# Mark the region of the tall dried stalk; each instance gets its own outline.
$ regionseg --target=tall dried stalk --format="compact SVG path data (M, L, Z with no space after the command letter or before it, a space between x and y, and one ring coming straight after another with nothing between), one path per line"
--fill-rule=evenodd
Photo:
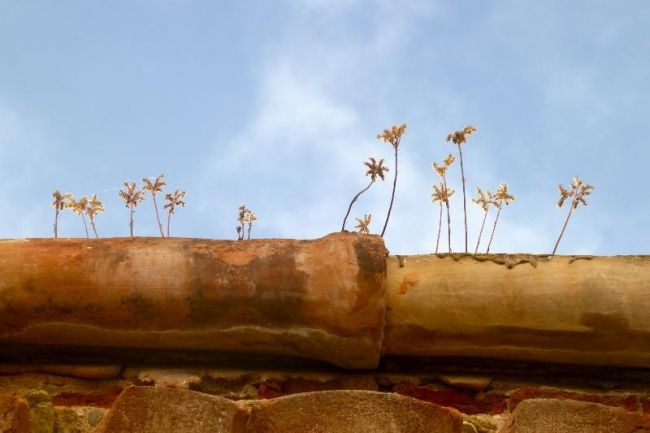
M509 205L511 201L515 201L515 197L509 193L508 186L506 183L502 182L498 187L493 197L493 204L497 207L498 211L495 219L492 231L488 245L486 250L486 254L489 253L490 248L494 235L495 231L503 205Z
M142 179L144 183L143 190L150 192L152 197L157 221L161 236L164 237L163 229L158 210L156 198L157 193L163 191L163 187L167 184L163 181L165 175L161 174L152 181L151 179L147 178Z
M483 191L479 188L477 188L478 197L471 200L480 206L484 211L484 216L482 221L474 254L477 254L485 224L487 216L489 212L489 208L490 204L494 204L494 194L489 191Z
M238 240L243 240L246 238L250 241L250 235L253 223L258 219L254 213L244 205L239 206L238 220L238 224L237 228Z
M434 202L438 201L441 207L439 220L438 233L436 244L436 254L438 253L440 234L441 230L442 208L442 204L444 201L447 212L448 246L449 253L451 254L451 239L450 216L450 210L449 199L455 191L448 188L446 180L446 174L448 169L455 161L453 154L450 154L444 159L442 164L432 163L432 168L438 175L442 181L438 186L434 185L434 190L432 196Z
M69 202L72 198L72 195L69 193L61 194L59 190L57 190L52 193L53 200L51 204L55 209L55 218L53 226L54 232L54 237L58 239L58 220L60 211L64 210L65 208L69 207Z
M385 180L385 174L389 169L383 165L384 161L383 159L377 161L374 157L369 157L367 161L364 162L364 164L367 168L365 175L371 177L370 183L363 189L355 195L350 203L345 216L343 220L342 227L341 231L345 231L345 227L347 219L349 216L353 205L361 195L367 191L375 182L377 178L380 178L382 181Z
M164 205L164 209L168 209L167 228L166 236L169 237L170 235L170 223L171 215L175 213L175 208L178 206L185 207L187 203L183 200L187 192L176 189L173 194L166 194L165 199L167 203Z
M461 168L461 172L463 196L464 222L465 236L465 253L468 253L468 240L467 217L466 194L466 179L464 173L464 165L461 145L467 142L466 141L468 136L477 131L475 127L469 125L461 130L448 134L447 141L452 141L458 148Z
M85 216L88 210L88 199L85 195L78 200L71 198L69 206L73 212L81 216L85 228L86 238L89 238L89 234Z
M100 213L104 212L104 207L102 202L98 198L96 194L93 194L90 199L88 203L87 212L91 226L96 238L99 237L96 229L95 220L95 216Z
M392 145L394 150L395 169L393 185L389 207L384 225L380 235L383 237L386 231L388 223L391 213L394 201L396 189L398 173L398 151L402 136L406 131L407 127L406 123L398 126L396 125L384 130L383 132L377 135L377 138L383 140L383 141Z
M126 190L120 190L119 195L125 202L125 206L130 209L130 221L129 225L130 229L130 236L133 237L134 227L134 217L135 207L141 203L144 199L144 190L136 190L136 182L124 182L124 186L126 187Z
M594 189L593 185L584 183L578 176L575 176L572 181L570 190L565 189L562 185L559 185L560 198L558 202L558 207L562 207L565 202L569 199L572 201L569 212L564 222L562 229L553 249L552 255L554 256L567 226L573 210L577 208L579 204L583 204L583 206L587 206L588 204L585 197L591 194Z

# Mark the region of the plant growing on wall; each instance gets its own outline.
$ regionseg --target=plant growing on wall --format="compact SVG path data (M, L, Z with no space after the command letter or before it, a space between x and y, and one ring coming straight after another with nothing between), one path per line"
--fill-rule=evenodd
M238 240L244 240L247 230L247 239L251 239L250 238L251 229L253 224L257 219L256 215L248 208L244 205L239 206L238 220L238 224L236 229L238 236Z
M54 233L54 237L58 239L58 220L60 211L61 211L68 207L69 201L72 199L72 195L69 193L61 194L59 190L57 190L52 193L53 200L51 204L55 209L55 220L53 225Z
M395 163L394 167L395 171L390 203L385 222L381 232L381 237L384 236L392 210L396 190L398 171L398 152L401 139L407 128L406 123L401 125L396 125L384 130L383 132L377 135L377 138L387 143L391 144L394 150L394 157Z
M511 201L515 201L515 197L511 195L508 189L508 185L502 181L494 194L492 203L498 210L494 223L493 228L488 245L486 250L486 254L489 253L490 248L499 218L500 214L504 204L509 205Z
M135 209L145 198L143 190L138 190L135 182L126 182L125 180L124 185L127 190L120 190L119 195L124 201L126 207L130 209L130 221L129 225L130 229L130 236L133 237L134 225L134 215Z
M257 218L254 212L253 212L249 209L245 216L243 221L247 226L247 240L250 240L251 234L251 229L253 224L257 219Z
M579 204L588 205L585 197L591 194L594 189L593 185L584 183L578 176L575 176L571 182L569 191L561 185L559 185L560 198L557 205L561 208L567 200L571 201L569 212L564 222L562 229L553 249L552 255L555 255L558 246L567 226L573 210L577 208Z
M476 246L474 255L475 253L476 255L480 244L483 231L486 220L489 210L489 206L494 203L494 194L487 190L485 192L478 188L477 189L477 197L471 200L475 203L481 207L484 211L484 215L480 229Z
M96 229L95 220L95 216L104 211L104 207L102 202L98 198L96 194L93 194L88 202L86 211L88 215L90 223L96 238L98 238L98 234Z
M385 174L389 169L383 165L384 161L383 159L378 161L373 157L369 157L367 161L364 162L365 166L367 167L366 176L370 176L370 181L368 185L354 196L348 208L342 224L342 228L341 231L345 231L346 221L351 211L353 205L361 195L367 191L375 182L379 178L383 181L385 178Z
M447 212L448 243L449 253L451 253L451 240L450 217L450 209L449 200L455 191L448 188L446 180L446 174L448 169L455 161L453 154L450 154L444 159L442 164L432 163L432 168L438 175L442 181L439 185L434 185L433 188L432 198L434 202L439 202L440 206L440 210L438 232L436 244L436 254L438 253L440 234L441 234L442 206L443 202L445 203Z
M461 130L448 134L447 138L447 142L450 141L457 145L459 153L461 172L463 196L464 222L465 236L465 253L468 253L468 243L467 220L466 193L466 181L464 173L463 155L461 145L466 143L467 137L478 130L474 127L469 125Z
M370 225L372 219L372 215L370 214L365 214L363 218L362 219L358 218L355 218L356 222L357 220L357 224L355 227L360 234L368 234L370 233L369 228L369 223Z
M150 192L152 197L157 221L161 236L164 237L163 229L160 218L159 213L157 206L156 196L158 192L162 192L163 188L166 184L164 181L164 174L161 174L153 180L149 178L144 178L142 179L144 183L143 190Z
M167 227L167 231L166 236L169 237L170 235L170 222L171 216L175 211L176 206L186 207L186 204L184 200L186 192L178 189L176 189L173 194L168 193L165 196L166 203L163 208L168 210Z
M85 217L87 213L88 209L88 199L85 195L78 200L71 198L69 204L70 209L75 213L81 216L84 225L86 236L86 238L89 238L89 234Z

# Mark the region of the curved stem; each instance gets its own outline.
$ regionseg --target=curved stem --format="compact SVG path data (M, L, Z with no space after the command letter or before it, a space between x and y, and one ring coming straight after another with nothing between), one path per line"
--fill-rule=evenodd
M468 243L467 220L466 197L466 182L464 174L464 168L462 151L460 143L458 145L460 160L462 181L463 197L464 220L465 240L465 253L469 252L468 251Z
M489 253L490 248L493 238L498 221L502 207L499 207L494 223L493 228L488 245L486 250L486 254Z
M555 244L555 246L553 250L552 255L555 255L557 249L561 239L564 233L571 215L574 208L574 206L575 202L573 202L570 207L570 210L566 218L564 223L560 234Z
M156 196L152 191L152 196L156 214L157 221L162 238L163 236L164 238L163 228L160 220L158 208L157 207Z
M438 229L437 238L436 243L435 254L438 254L439 249L439 245L441 233L442 221L442 215L443 211L442 202L440 202L439 222Z
M478 249L480 244L482 233L483 232L486 219L488 212L489 209L486 209L484 215L481 226L478 238L477 243L474 254L477 254Z
M89 214L89 218L91 225L91 226L96 238L99 238L98 234L96 230L95 221L94 223L94 218L90 217L90 215Z
M390 203L386 219L381 233L382 239L386 230L392 209L395 195L397 181L398 171L398 144L395 148L395 172L393 186Z
M371 180L367 187L366 187L354 196L349 206L346 214L344 218L341 231L345 231L345 227L347 218L348 218L351 211L351 209L353 205L361 195L365 192L371 187L374 182L374 181Z
M82 212L81 214L82 220L84 225L86 236L86 238L89 238L89 234L87 225L84 214Z

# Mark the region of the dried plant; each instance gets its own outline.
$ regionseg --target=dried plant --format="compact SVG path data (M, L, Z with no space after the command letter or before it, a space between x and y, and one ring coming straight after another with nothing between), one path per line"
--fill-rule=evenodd
M451 253L451 240L450 217L450 210L449 199L455 191L448 188L446 180L446 174L449 167L455 162L455 158L453 154L450 154L444 159L442 164L432 163L432 167L441 179L442 183L438 185L434 185L434 190L432 196L434 202L438 201L440 205L439 225L435 253L438 253L441 230L442 212L442 204L445 203L447 212L448 246L449 253Z
M566 218L559 236L555 244L552 255L556 253L558 246L567 226L573 210L577 208L581 202L586 207L588 204L585 197L591 194L594 189L593 185L584 183L578 176L575 176L570 186L570 190L565 189L562 185L559 185L560 198L558 202L558 207L562 207L566 200L571 200L570 210Z
M130 209L130 236L133 237L134 217L135 207L139 205L145 198L143 190L137 190L136 182L124 182L124 186L126 187L126 190L120 190L119 195L125 202L125 206Z
M449 189L443 181L438 184L434 184L433 189L432 198L434 202L438 202L440 206L439 222L435 253L438 254L442 220L442 204L445 203L447 207L447 216L448 238L448 245L449 253L451 254L450 219L449 212L449 200L455 191L453 189Z
M378 178L385 181L385 174L389 169L383 165L384 161L383 159L377 161L374 157L369 157L367 161L364 162L365 166L367 167L366 176L370 176L370 181L368 185L354 196L349 206L346 214L343 221L341 231L345 231L345 226L353 205L362 194L367 191Z
M372 219L372 215L370 214L365 214L363 218L362 219L356 218L354 219L357 221L357 225L355 227L360 234L368 234L370 233L369 228L369 223L370 225Z
M88 199L85 195L78 200L76 200L73 198L70 199L68 207L75 213L81 216L85 228L86 238L89 238L89 234L85 217L87 213L88 209Z
M104 207L102 202L98 198L96 194L93 194L88 202L86 212L89 218L90 223L96 238L98 238L98 234L96 229L95 220L95 216L100 213L104 212Z
M488 245L486 250L486 254L489 253L490 248L499 218L500 214L504 204L509 205L511 201L515 201L515 196L511 195L508 189L508 185L502 181L494 194L492 203L498 210L494 223L493 228Z
M57 190L52 193L53 200L51 204L55 209L55 219L53 227L54 231L54 237L58 239L58 219L60 211L61 211L69 207L69 202L72 198L72 195L69 193L61 194L59 190Z
M163 188L166 184L164 181L164 174L161 174L153 180L149 178L144 178L142 179L144 183L143 190L150 192L153 199L154 208L155 208L156 217L160 232L161 236L164 237L163 229L160 218L156 200L156 196L158 192L162 192Z
M395 168L393 185L390 203L385 222L380 236L383 237L385 233L393 206L396 188L398 172L398 151L402 136L406 131L407 127L406 123L401 125L396 125L384 130L383 132L377 135L377 138L387 143L391 144L394 150Z
M466 181L464 173L463 157L461 145L467 142L467 137L478 130L474 127L469 125L461 130L448 134L447 138L447 142L450 141L457 145L460 159L463 194L464 223L465 231L465 253L468 253L468 243L467 220L466 193Z
M176 189L173 194L165 194L166 203L163 208L168 210L167 227L167 231L166 236L169 237L170 235L170 222L171 216L175 211L176 206L186 207L186 203L183 199L185 198L187 192L177 189Z
M238 240L244 240L247 230L247 240L250 240L250 235L253 223L258 219L254 213L244 205L239 206L238 221L239 223L236 229L238 236Z
M489 206L494 203L494 194L487 190L485 192L478 188L477 187L477 192L478 196L471 200L475 203L481 207L484 211L484 215L479 233L474 255L477 254L485 224L486 220L489 210Z

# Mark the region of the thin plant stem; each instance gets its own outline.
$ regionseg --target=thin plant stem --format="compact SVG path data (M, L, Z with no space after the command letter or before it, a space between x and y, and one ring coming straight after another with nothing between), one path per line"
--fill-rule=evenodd
M498 221L502 207L499 207L498 210L494 223L493 228L488 245L486 250L486 254L489 253L490 248L493 238Z
M573 202L570 207L570 210L566 218L560 234L555 244L552 254L553 257L555 254L561 239L564 233L574 208L575 202Z
M480 244L482 234L488 213L488 211L486 208L484 215L481 226L477 242L474 255L475 253L476 255Z
M381 237L383 237L387 228L388 223L393 205L396 189L397 180L398 172L398 144L395 148L395 172L393 186L390 203L385 222L381 233Z
M132 204L130 207L130 225L129 223L130 229L130 236L133 237L133 233L134 223L133 219L134 213L134 208Z
M251 231L252 225L252 223L249 223L248 225L247 236L247 240L250 240Z
M89 238L89 234L87 225L84 214L82 212L81 214L82 220L84 225L86 236L86 238Z
M58 222L59 210L57 206L55 214L54 230L54 237L57 238L58 238Z
M170 227L171 211L168 212L167 225L167 237L171 236L170 235Z
M447 199L445 201L447 212L447 218L448 240L448 249L450 255L452 253L451 242L451 237L450 216L450 211L449 198L447 195ZM447 194L448 193L448 189L446 181L446 176L442 176L444 188L445 188L445 193Z
M442 221L442 215L443 211L442 202L440 202L439 222L438 229L437 238L436 243L435 254L438 254L439 249L439 245L441 233Z
M155 210L156 214L157 221L161 235L161 237L164 237L163 228L160 219L158 208L157 207L156 196L157 195L152 192L152 196Z
M99 238L98 233L97 233L95 224L94 219L89 216L89 221L90 219L91 226L96 238Z
M347 219L348 218L351 211L353 205L361 195L367 191L372 185L375 181L371 181L368 185L368 186L355 195L351 202L349 206L346 214L343 221L341 231L344 231Z
M466 197L466 180L464 174L464 169L462 149L460 144L458 144L459 154L460 158L461 172L462 183L463 197L464 221L465 239L465 253L469 252L468 251L468 241L467 220Z

